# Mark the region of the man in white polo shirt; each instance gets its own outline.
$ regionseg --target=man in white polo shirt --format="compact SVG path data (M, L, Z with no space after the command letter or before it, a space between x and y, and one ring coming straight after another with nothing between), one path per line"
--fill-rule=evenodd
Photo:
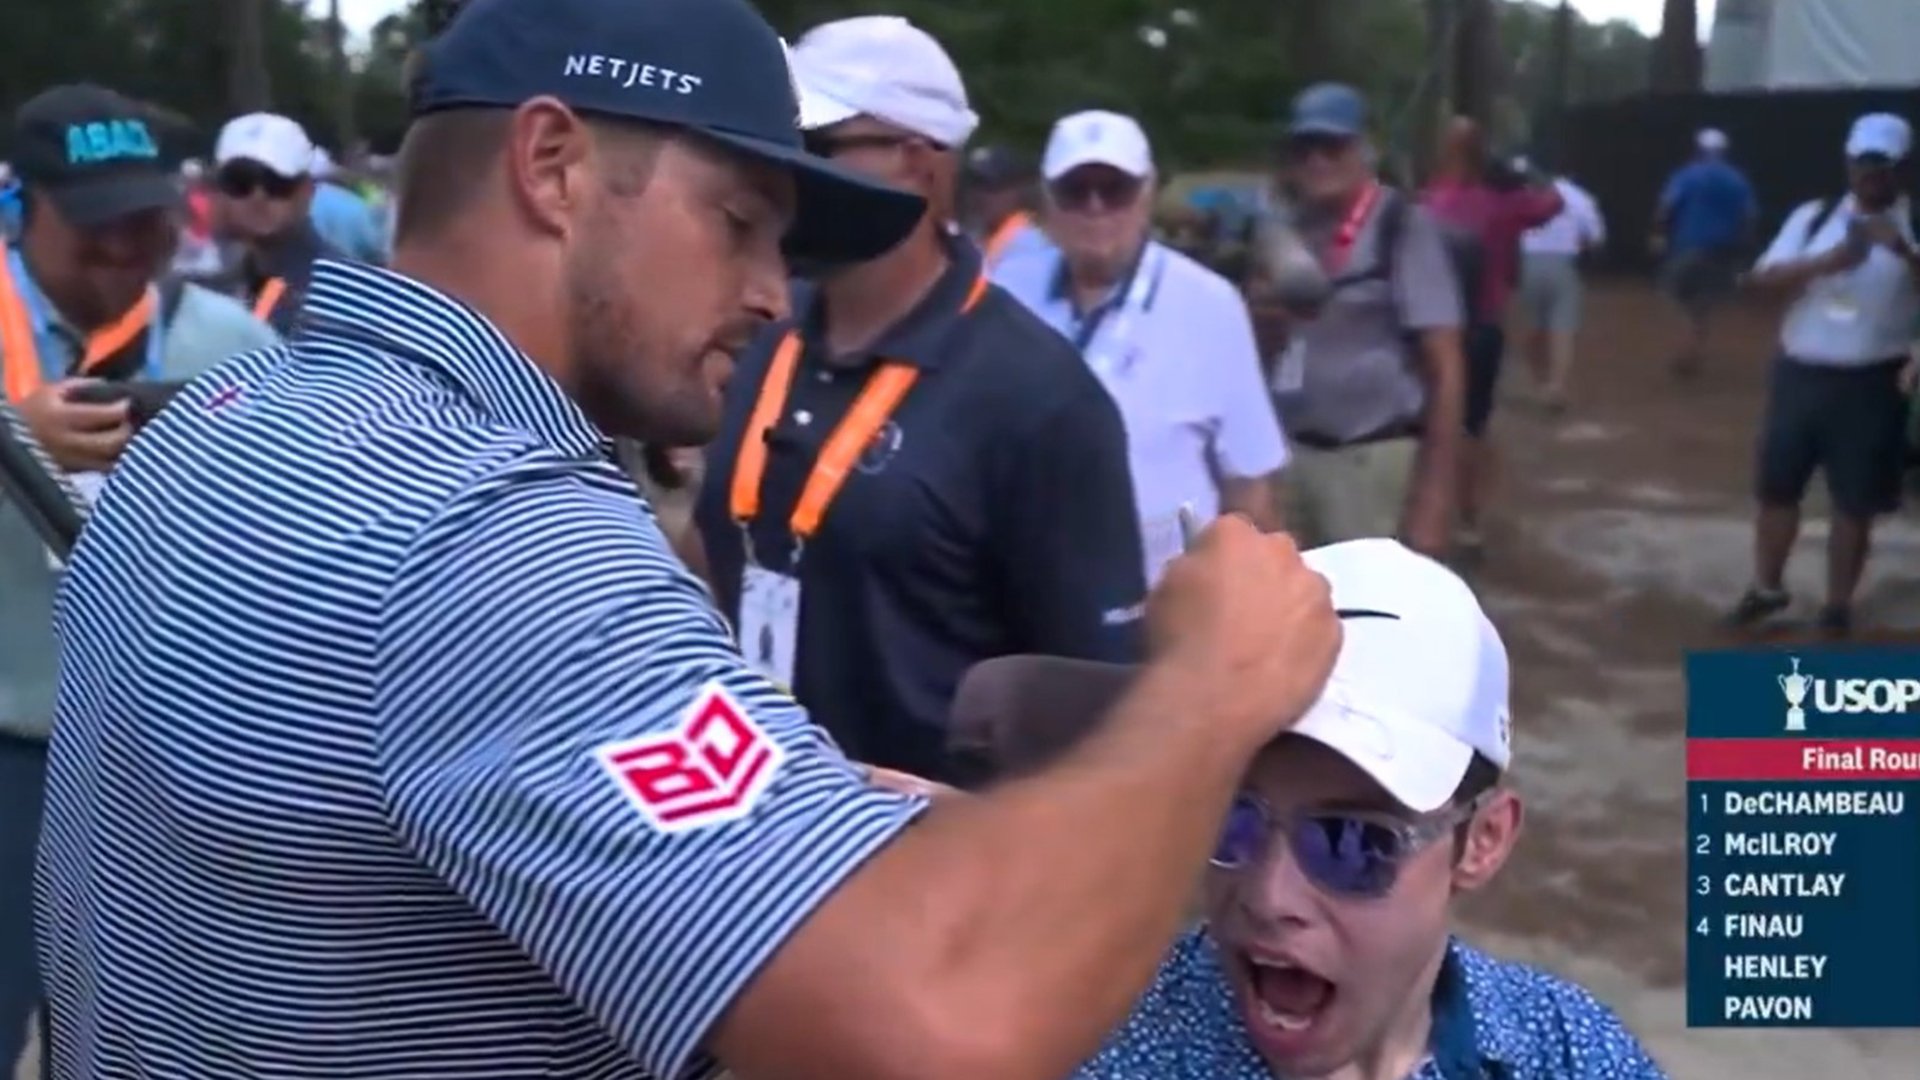
M1147 136L1132 118L1097 109L1068 116L1055 124L1042 160L1050 232L1059 250L1007 256L993 271L995 280L1073 342L1118 404L1124 420L1149 582L1180 549L1179 510L1188 504L1201 522L1223 512L1237 512L1265 530L1280 527L1274 481L1289 452L1265 390L1249 312L1238 290L1226 279L1148 236L1156 175Z
M1555 175L1552 182L1563 203L1562 211L1548 222L1523 234L1520 300L1527 330L1526 356L1543 404L1556 412L1565 408L1567 397L1567 382L1573 365L1582 298L1580 258L1605 243L1605 224L1595 197L1568 177ZM1532 165L1524 158L1514 162L1516 174L1528 175Z
M1727 618L1734 625L1751 625L1782 611L1791 603L1782 581L1785 564L1798 534L1802 498L1816 468L1825 473L1831 503L1826 600L1819 619L1822 630L1841 636L1850 630L1852 601L1868 554L1873 520L1898 508L1903 460L1909 341L1920 303L1915 277L1920 261L1900 171L1912 148L1912 129L1901 117L1879 112L1858 118L1845 142L1849 191L1844 197L1807 202L1790 215L1746 282L1795 297L1784 318L1759 445L1756 490L1760 506L1756 524L1754 581Z

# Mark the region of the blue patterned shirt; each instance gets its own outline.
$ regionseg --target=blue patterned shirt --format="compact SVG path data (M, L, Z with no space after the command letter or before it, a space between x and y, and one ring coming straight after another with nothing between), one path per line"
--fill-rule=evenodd
M709 1064L700 1050L713 1023L810 912L925 805L869 786L804 711L746 666L704 589L673 554L650 509L574 400L478 313L424 284L371 267L324 261L316 266L302 330L288 345L240 355L199 379L131 445L76 551L56 611L64 651L40 857L37 923L53 1018L53 1080L207 1077L639 1080L693 1075Z
M1456 940L1450 944L1435 993L1432 1054L1407 1080L1664 1080L1665 1074L1608 1008L1573 983L1525 966L1496 960ZM1201 929L1180 940L1130 1018L1075 1080L1273 1080L1274 1075L1248 1041L1214 943Z

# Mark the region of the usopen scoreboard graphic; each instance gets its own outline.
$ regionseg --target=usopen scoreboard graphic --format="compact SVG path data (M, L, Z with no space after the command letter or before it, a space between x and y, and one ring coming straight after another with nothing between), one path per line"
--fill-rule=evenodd
M1920 1027L1920 649L1803 649L1696 653L1687 660L1688 1015L1690 1027Z

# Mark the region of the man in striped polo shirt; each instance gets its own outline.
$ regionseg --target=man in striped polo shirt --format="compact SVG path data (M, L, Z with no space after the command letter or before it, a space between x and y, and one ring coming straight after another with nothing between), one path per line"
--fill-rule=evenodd
M1154 651L1139 687L1072 761L983 795L925 798L878 788L794 704L744 663L704 590L672 554L648 506L610 458L608 437L697 444L713 435L732 352L787 307L785 259L867 260L900 239L925 206L805 155L782 42L745 0L474 0L427 50L400 177L396 272L328 261L317 268L295 340L224 364L189 388L128 452L73 558L57 614L65 650L37 901L58 1078L427 1077L629 1080L702 1074L716 1061L747 1077L1058 1078L1086 1056L1147 984L1246 762L1318 694L1341 635L1325 587L1288 542L1224 521L1172 568L1146 615Z

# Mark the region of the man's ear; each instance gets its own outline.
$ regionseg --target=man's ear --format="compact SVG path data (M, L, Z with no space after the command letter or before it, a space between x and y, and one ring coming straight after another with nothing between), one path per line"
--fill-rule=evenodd
M1515 846L1522 827L1523 809L1519 797L1503 788L1494 790L1472 820L1465 826L1465 836L1455 861L1452 884L1458 891L1472 891L1483 887L1497 875Z

